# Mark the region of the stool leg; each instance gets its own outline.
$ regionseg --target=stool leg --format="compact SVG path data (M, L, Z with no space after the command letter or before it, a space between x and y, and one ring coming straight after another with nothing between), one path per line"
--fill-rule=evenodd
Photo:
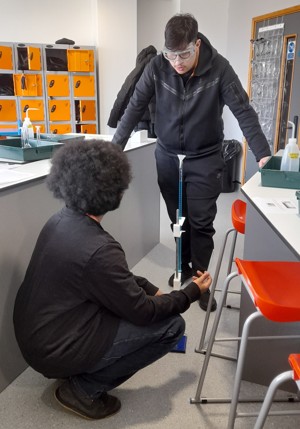
M293 371L291 370L282 373L275 377L272 381L269 387L263 403L257 419L255 424L254 429L262 429L266 420L276 392L280 385L287 381L291 379L293 379Z
M239 394L241 382L242 374L246 353L247 344L251 325L254 320L262 316L260 312L256 311L249 316L244 323L241 339L240 347L238 357L236 373L235 377L232 397L230 409L227 429L233 429L236 416Z
M237 234L238 234L236 229L233 229L233 234L229 257L227 271L227 276L232 271L232 267L234 255L236 244L237 238ZM225 300L224 304L226 307L226 301L228 300Z
M223 308L223 302L225 302L228 288L230 282L232 278L236 277L238 274L236 271L227 277L225 281L220 300L214 320L208 344L207 349L200 376L196 393L195 397L189 401L192 403L197 403L201 402L200 396L202 391L203 386L207 370L211 354L213 345L215 339L216 333L219 323Z
M213 282L210 289L210 298L209 300L205 318L202 330L202 332L199 344L198 349L195 349L196 352L203 352L203 348L205 341L207 329L209 321L209 316L210 318L212 304L215 293L216 286L218 281L220 270L223 258L228 237L231 232L236 231L234 230L236 229L232 228L227 230L225 235L221 249L219 255L216 266Z

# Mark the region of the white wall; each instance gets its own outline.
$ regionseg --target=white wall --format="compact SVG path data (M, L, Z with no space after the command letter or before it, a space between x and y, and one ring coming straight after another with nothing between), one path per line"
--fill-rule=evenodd
M97 43L96 36L97 32L95 8L98 0L26 0L24 3L19 0L0 0L1 19L0 32L0 41L5 42L51 43L64 37L74 40L79 45L94 45Z
M245 88L247 88L251 27L252 18L263 14L297 5L300 0L266 0L262 1L244 0L177 0L45 0L27 0L24 5L18 0L0 0L1 14L0 41L11 42L52 43L64 36L73 40L79 45L96 45L98 49L98 61L100 100L100 124L101 134L109 131L106 123L115 98L125 78L135 65L136 55L144 47L152 43L159 50L163 44L163 35L165 24L172 15L179 12L189 12L195 15L199 23L199 30L204 33L219 52L228 58L241 80ZM224 113L225 127L225 137L241 140L242 136L235 119L226 109Z
M100 129L102 134L106 134L111 132L107 126L107 122L109 115L117 94L125 78L133 68L135 64L137 53L137 0L98 0L98 19L99 37L98 41L99 61L100 117Z

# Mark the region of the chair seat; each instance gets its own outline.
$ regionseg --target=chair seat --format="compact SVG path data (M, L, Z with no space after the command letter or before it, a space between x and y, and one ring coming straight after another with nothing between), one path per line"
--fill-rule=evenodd
M233 227L241 234L245 234L246 215L246 211L247 205L243 200L237 199L232 203L231 214Z
M242 274L253 296L255 305L267 319L277 322L291 322L300 321L300 262L270 261L249 261L236 258L235 260L239 273ZM288 281L284 280L288 277Z

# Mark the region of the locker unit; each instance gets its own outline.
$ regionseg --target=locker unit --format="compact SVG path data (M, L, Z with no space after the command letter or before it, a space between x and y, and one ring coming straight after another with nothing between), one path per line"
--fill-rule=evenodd
M49 131L56 133L61 133L61 130L67 130L66 132L80 133L87 129L83 124L90 125L95 133L99 133L98 126L97 97L95 66L95 48L91 47L84 47L64 45L47 45L44 52L46 68L45 74L46 82L46 96L48 100L47 107L47 119L49 122Z
M0 133L17 131L25 117L27 108L33 108L39 110L31 110L28 115L34 127L39 124L41 132L60 134L72 132L77 133L85 132L99 133L98 119L95 51L95 47L87 47L53 44L42 45L23 43L0 43Z

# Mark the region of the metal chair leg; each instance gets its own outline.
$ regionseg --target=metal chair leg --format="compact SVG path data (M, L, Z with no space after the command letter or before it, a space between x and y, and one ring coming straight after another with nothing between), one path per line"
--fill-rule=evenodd
M247 344L251 325L254 320L258 318L263 317L259 310L249 315L244 324L241 339L240 347L238 357L237 366L232 396L230 409L227 429L233 429L235 421L237 409L239 395L241 383L243 369L246 355Z
M206 313L205 319L203 325L202 332L199 344L198 349L195 349L195 351L201 353L205 342L206 334L210 317L212 304L215 293L215 291L219 276L221 266L228 238L230 233L234 231L237 231L233 228L227 230L224 238L217 262L213 282L210 289L210 296Z
M273 379L269 387L262 406L255 424L254 429L262 429L267 418L276 392L280 385L287 381L291 379L293 379L293 372L294 371L290 370L280 374Z
M200 397L202 390L207 370L216 334L222 312L223 308L223 303L225 302L228 288L230 282L234 277L238 276L238 272L233 272L226 278L217 310L211 332L210 337L207 348L207 350L201 372L195 397L190 400L191 403L201 403L202 401L201 397Z

